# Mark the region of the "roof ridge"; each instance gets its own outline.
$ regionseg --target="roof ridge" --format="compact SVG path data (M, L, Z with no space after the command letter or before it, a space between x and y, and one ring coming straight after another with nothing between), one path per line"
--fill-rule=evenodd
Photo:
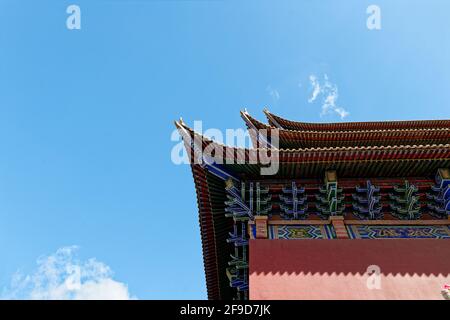
M264 123L250 115L247 111L245 114L250 120L252 120L258 124L264 126L268 129L276 129L281 131L299 133L327 134L351 133L382 132L404 132L409 131L407 132L422 131L450 131L450 127L423 128L406 128L408 129L401 128L379 129L355 130L301 130L281 128L277 128L265 123ZM364 122L352 122L355 123L366 123ZM323 123L326 124L336 124L334 123ZM433 121L441 121L439 120L430 120ZM310 123L315 125L316 123ZM317 123L318 125L322 123Z
M396 149L400 150L404 149L423 148L450 148L450 143L446 144L439 144L413 145L409 144L403 145L393 145L371 146L347 146L325 147L298 148L294 149L290 148L274 148L280 152L297 152L320 151L340 151L363 150L369 150L392 149ZM192 128L188 127L185 123L174 122L181 127L189 131L191 135L201 137L201 142L206 142L213 143L220 147L230 148L236 150L250 151L254 151L275 150L272 148L246 148L242 147L230 146L224 144L213 140L211 138L199 133L195 132Z
M310 126L341 126L370 124L371 125L378 124L382 125L383 124L409 124L407 123L416 124L431 124L434 122L448 122L450 127L450 119L438 119L416 120L389 120L367 121L362 121L340 122L331 122L327 123L311 122L304 122L292 120L287 119L272 113L265 107L262 112L264 113L270 122L271 118L275 118L275 122L279 122L279 120L299 125ZM355 131L353 130L346 130L349 131Z

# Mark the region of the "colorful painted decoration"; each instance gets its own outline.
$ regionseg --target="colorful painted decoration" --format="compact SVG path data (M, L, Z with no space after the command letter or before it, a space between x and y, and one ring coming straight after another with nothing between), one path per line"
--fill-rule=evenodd
M450 170L446 169L439 169L437 173L435 178L436 184L431 187L432 193L427 193L427 197L430 201L427 206L431 211L430 213L434 216L440 218L445 218L450 217Z
M283 201L280 205L281 210L283 210L282 217L286 219L305 219L307 216L306 211L307 205L305 204L307 199L304 195L305 189L303 188L297 188L296 184L293 180L290 188L283 187L282 192L283 190L283 195L278 196L282 202Z
M229 266L226 269L227 276L230 282L230 286L237 289L238 294L238 298L247 299L248 295L248 247L247 222L254 219L255 215L267 215L271 209L271 195L268 195L269 187L262 188L259 182L256 182L256 191L253 182L248 183L248 189L245 182L241 182L240 190L232 179L228 179L225 184L225 188L227 192L227 201L225 201L225 216L233 219L233 231L229 233L228 243L234 244L234 254L229 255L232 260L228 262Z
M395 194L390 192L389 197L393 201L390 205L392 210L392 214L400 219L406 219L408 220L419 219L420 215L420 209L419 198L416 194L418 190L417 187L409 183L406 179L403 186L394 186Z
M450 239L450 226L446 225L428 226L386 226L364 225L347 225L347 230L351 239L387 239L410 238L437 239Z
M336 237L334 230L331 225L316 225L318 226L310 225L283 225L279 226L269 226L269 235L270 239L288 239L292 240L311 239L332 239Z
M338 188L337 182L336 171L327 171L325 174L325 185L319 189L320 194L315 196L318 203L316 206L320 215L325 218L327 218L330 216L342 215L343 211L343 203L344 197L342 194L342 188Z
M381 208L380 201L380 197L378 194L381 188L373 186L370 180L367 180L365 188L356 186L356 192L358 193L352 195L352 198L357 202L353 204L353 208L356 210L355 215L361 219L369 219L373 220L382 218Z

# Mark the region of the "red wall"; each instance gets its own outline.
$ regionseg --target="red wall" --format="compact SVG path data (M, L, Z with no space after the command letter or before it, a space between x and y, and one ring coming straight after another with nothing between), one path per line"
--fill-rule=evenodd
M307 240L258 240L250 240L250 299L443 299L442 291L445 284L450 285L450 239L378 239L374 240L362 239ZM369 275L366 271L369 265L378 265L380 269L380 289L369 289L366 284Z

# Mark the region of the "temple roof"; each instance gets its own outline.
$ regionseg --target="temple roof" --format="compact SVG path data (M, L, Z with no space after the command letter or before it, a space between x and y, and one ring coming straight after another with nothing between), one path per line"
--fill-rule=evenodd
M275 149L265 148L251 149L226 146L197 133L181 121L174 122L192 159L206 158L208 164L191 162L198 203L203 255L208 297L212 299L224 299L232 296L226 272L228 265L230 246L227 242L231 228L231 219L224 217L226 198L225 181L212 170L217 167L233 176L241 178L284 182L291 179L316 178L328 170L335 170L339 178L348 178L391 177L396 179L406 176L431 178L439 168L450 168L450 143L442 144L406 144L382 146L371 145L355 146L313 146ZM271 161L279 163L279 170L273 175L263 176L260 168L266 167ZM211 151L210 156L204 154L205 149ZM425 132L434 132L429 127ZM295 131L283 130L291 134ZM255 162L250 160L256 155Z
M357 122L322 123L308 123L288 120L273 114L266 109L265 108L264 112L271 126L290 130L313 131L346 131L369 130L381 130L404 129L419 129L442 128L450 128L450 120L418 120L396 121Z
M288 149L272 149L268 148L250 149L225 146L195 132L185 124L177 121L177 128L187 131L193 141L201 142L202 150L208 149L213 151L212 156L219 160L222 166L238 174L245 174L258 176L262 167L276 158L279 163L279 172L273 177L280 178L292 176L313 177L321 174L326 170L337 170L339 177L351 177L361 175L368 177L373 176L402 176L406 169L410 175L432 175L439 167L450 167L450 143L444 144L406 145L372 146L311 147ZM257 161L249 161L257 155Z
M306 130L278 129L279 145L280 148L330 147L351 146L378 146L401 145L421 145L444 144L450 143L450 127L439 127L419 128L412 126L399 129L383 128L385 129L374 129L369 125L367 129L360 128L360 130L348 131L339 130L337 126L332 130L324 130L320 131L310 128ZM261 134L267 138L270 134L273 125L264 124L251 116L248 112L244 111L241 115L249 129L262 130ZM256 135L250 131L253 144L256 145ZM268 111L264 111L269 115Z

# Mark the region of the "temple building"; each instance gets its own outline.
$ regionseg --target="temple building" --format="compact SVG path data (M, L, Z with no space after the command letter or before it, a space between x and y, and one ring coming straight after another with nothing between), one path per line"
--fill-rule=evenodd
M450 286L450 120L430 120L330 123L305 123L288 120L264 110L268 123L255 120L247 111L240 112L252 141L253 148L225 146L195 132L181 120L175 123L190 157L197 197L208 299L443 299L449 296L447 290ZM275 171L265 175L263 169L273 164L277 164Z

